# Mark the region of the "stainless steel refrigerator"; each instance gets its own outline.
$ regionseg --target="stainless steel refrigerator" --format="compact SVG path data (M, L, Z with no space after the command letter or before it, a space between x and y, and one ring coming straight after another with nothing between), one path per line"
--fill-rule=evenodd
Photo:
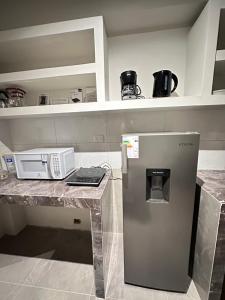
M122 159L124 238L124 258L125 282L140 286L158 289L182 292L186 292L190 282L188 274L194 205L194 201L199 144L199 133L160 132L160 133L126 134L122 136Z

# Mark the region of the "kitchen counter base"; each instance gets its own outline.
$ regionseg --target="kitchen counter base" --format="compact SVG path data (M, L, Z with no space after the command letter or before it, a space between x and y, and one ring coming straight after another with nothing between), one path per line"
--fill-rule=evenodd
M95 283L96 297L101 298L105 298L105 290L107 274L108 271L106 262L109 261L110 249L109 250L110 245L108 237L107 237L111 230L112 217L111 180L110 182L111 171L108 170L99 187L86 187L70 186L66 185L64 181L50 181L28 180L19 180L14 177L16 176L11 175L6 180L0 181L0 204L15 204L23 206L46 206L59 207L80 208L89 209L90 213L92 244L93 262L93 266Z

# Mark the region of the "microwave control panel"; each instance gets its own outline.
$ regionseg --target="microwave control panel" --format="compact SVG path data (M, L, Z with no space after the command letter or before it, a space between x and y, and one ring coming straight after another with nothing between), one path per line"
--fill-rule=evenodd
M60 165L59 156L56 154L52 154L52 158L51 156L52 162L52 168L53 176L57 178L58 177L60 177Z

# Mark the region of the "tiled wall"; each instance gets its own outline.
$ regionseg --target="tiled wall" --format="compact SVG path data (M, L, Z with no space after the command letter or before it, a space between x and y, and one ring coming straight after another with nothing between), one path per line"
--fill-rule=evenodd
M9 121L8 125L14 150L22 150L36 147L47 146L74 146L77 152L120 151L120 146L121 134L128 132L174 131L198 131L201 135L200 149L205 150L225 150L225 109L217 110L211 110L204 109L200 110L164 111L150 112L128 113L100 114L81 116L75 116L51 118L17 119Z

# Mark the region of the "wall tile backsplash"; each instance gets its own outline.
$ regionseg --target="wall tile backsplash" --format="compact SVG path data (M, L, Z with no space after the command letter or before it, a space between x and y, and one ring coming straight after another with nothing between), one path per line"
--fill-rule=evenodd
M173 111L165 113L165 129L172 131L196 131L200 132L201 136L201 140L208 140L213 141L220 140L225 140L225 110L210 110L204 109L206 110L193 110Z
M106 136L106 131L105 120L103 116L99 115L95 115L90 117L85 116L81 117L69 117L65 118L63 117L54 119L55 126L56 140L57 143L73 142L74 143L91 143L95 142L94 137L98 135ZM104 137L103 140L104 143Z
M20 145L29 144L34 145L47 143L51 144L55 144L56 143L56 139L55 126L54 119L48 118L43 118L39 119L15 119L10 121L9 124L11 134L12 144L15 145Z
M225 110L211 110L203 109L201 110L161 111L151 112L142 112L99 114L79 116L48 118L18 119L7 121L10 132L13 150L21 150L35 147L58 146L74 146L77 152L97 152L120 151L120 146L121 134L128 132L176 131L198 131L201 135L200 149L207 150L225 150Z

